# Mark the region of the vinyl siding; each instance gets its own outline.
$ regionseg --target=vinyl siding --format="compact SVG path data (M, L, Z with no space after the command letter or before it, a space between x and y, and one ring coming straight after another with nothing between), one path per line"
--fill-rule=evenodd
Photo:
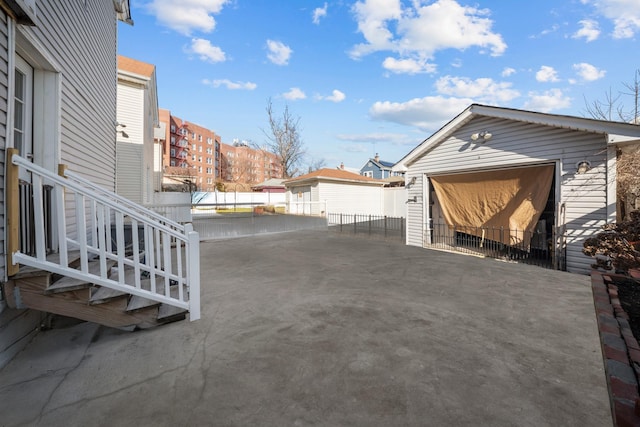
M318 201L327 201L327 210L331 213L360 214L379 215L383 215L383 191L381 186L328 182L319 182Z
M149 160L149 155L145 151L144 143L145 139L144 116L145 109L144 88L118 82L117 122L127 126L122 130L128 135L127 139L119 132L117 136L117 169L116 176L117 182L116 189L117 193L137 203L144 203L144 190L147 184L146 175L145 158Z
M492 118L476 117L451 135L447 140L427 153L408 168L408 181L415 175L418 182L408 190L408 197L418 196L418 202L408 204L407 244L422 246L424 221L423 204L424 175L428 175L495 168L511 167L534 163L552 163L558 161L560 165L560 196L559 202L566 204L567 266L568 271L584 273L590 270L591 259L581 253L584 239L596 232L607 220L607 204L616 202L607 199L607 166L606 143L604 135ZM483 144L478 144L469 139L472 133L490 130L492 138ZM576 163L587 159L591 164L591 170L583 175L576 175Z
M117 193L122 196L137 203L141 203L142 197L142 190L141 183L145 174L141 166L140 158L142 157L142 145L125 142L117 142Z
M34 42L40 52L54 59L59 79L60 103L60 129L49 129L60 134L59 157L55 160L67 165L68 169L77 173L109 190L115 190L115 138L117 63L116 59L117 39L117 21L112 1L88 0L82 5L75 0L38 0L37 23L36 27L20 26L17 30ZM66 205L68 227L72 235L76 232L73 199L68 196Z
M87 0L85 6L74 0L38 0L38 22L36 27L21 27L21 31L28 33L55 59L60 68L61 90L61 147L61 162L66 164L70 169L111 190L115 189L115 145L114 122L116 115L116 54L117 32L116 16L112 2L101 0Z
M5 258L4 254L5 244L5 199L4 190L5 186L4 177L6 152L7 122L8 90L8 43L9 45L7 15L0 9L0 172L0 252L3 254L0 257L0 282L5 276Z

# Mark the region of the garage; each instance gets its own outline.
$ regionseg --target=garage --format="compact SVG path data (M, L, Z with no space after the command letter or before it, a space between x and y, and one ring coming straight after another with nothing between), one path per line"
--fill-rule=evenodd
M416 246L447 250L534 264L579 273L589 273L591 260L582 254L582 245L585 239L599 231L602 225L616 220L616 152L622 147L640 143L640 128L636 125L473 104L412 150L394 166L395 170L405 172L409 203L408 207L406 244Z

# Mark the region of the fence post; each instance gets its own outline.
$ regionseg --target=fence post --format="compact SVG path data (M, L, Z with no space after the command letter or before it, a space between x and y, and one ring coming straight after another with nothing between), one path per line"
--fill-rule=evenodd
M368 222L368 234L371 235L372 224L372 220L371 215L369 215Z
M340 232L344 231L343 230L343 215L344 214L340 213Z
M17 274L19 270L19 264L13 264L12 257L13 253L19 251L19 224L20 220L19 185L19 170L18 166L12 163L12 157L19 154L17 149L13 148L6 148L6 187L7 231L7 248L6 263L7 275L10 276Z
M384 219L384 236L386 239L387 235L387 217L385 214Z
M356 214L354 214L354 234L357 234L357 221Z
M200 303L200 275L199 236L197 232L189 230L188 235L189 249L188 253L189 257L188 261L189 265L188 276L189 274L189 311L190 321L194 321L200 319L201 310Z
M403 239L404 233L405 223L405 219L406 218L402 217L400 219L400 238Z

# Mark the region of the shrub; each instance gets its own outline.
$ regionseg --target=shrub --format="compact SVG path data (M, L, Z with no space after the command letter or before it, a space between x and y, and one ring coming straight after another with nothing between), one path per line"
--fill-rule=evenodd
M640 211L629 212L628 220L615 224L607 224L603 227L603 231L599 233L594 237L588 239L584 242L583 249L584 254L594 257L596 262L591 266L594 268L602 268L606 270L614 270L626 273L631 269L635 269L640 268Z

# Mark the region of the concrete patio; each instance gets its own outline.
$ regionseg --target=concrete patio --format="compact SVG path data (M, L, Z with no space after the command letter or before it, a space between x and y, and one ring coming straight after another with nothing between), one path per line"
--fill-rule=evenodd
M42 333L0 372L0 425L103 426L345 426L451 425L518 426L595 426L612 425L589 278L556 271L337 235L323 231L305 231L201 243L202 319L194 323L184 321L149 330L128 333L86 323Z

